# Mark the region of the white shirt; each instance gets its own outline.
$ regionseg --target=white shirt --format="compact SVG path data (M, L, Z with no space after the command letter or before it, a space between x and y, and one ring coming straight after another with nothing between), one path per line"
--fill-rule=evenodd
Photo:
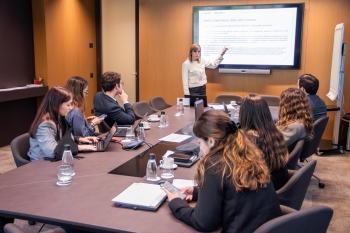
M184 94L189 96L189 88L198 87L198 86L202 86L207 83L207 77L205 72L205 68L209 68L214 69L220 64L223 59L224 58L220 55L214 62L209 62L202 59L200 63L199 64L196 60L191 62L187 59L182 65L182 78Z

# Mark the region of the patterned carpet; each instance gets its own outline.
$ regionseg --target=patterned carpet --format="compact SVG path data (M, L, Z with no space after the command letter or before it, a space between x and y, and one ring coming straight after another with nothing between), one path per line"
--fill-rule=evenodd
M309 188L302 206L302 209L307 208L312 206L325 205L330 207L334 210L334 214L327 232L330 233L343 233L350 232L350 212L349 208L350 204L350 181L349 177L350 165L350 152L346 152L343 154L335 154L325 153L321 156L314 155L311 159L317 160L316 170L314 174L318 176L326 186L323 190L318 187L318 183L316 179L312 178ZM6 173L4 172L17 168L13 160L11 150L9 146L0 148L0 173ZM37 232L41 225L40 223L33 226L29 226L27 221L20 220L16 220L15 224L20 226L26 233ZM45 225L43 230L55 227L51 225Z

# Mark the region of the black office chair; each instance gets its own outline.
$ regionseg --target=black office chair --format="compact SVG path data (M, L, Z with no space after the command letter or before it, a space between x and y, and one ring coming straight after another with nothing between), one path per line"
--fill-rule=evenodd
M9 223L5 225L4 230L5 233L25 233L21 228L16 225L12 223ZM53 228L55 229L51 229L41 232L42 233L67 233L64 229L60 228Z
M214 100L213 99L213 103L217 103L222 104L223 101L225 104L229 104L232 101L241 102L243 98L242 97L238 95L226 94L222 94L217 96L216 96Z
M333 214L333 210L329 207L325 206L316 206L310 208L297 211L290 213L283 213L284 215L280 217L271 220L265 223L253 232L256 233L297 233L309 233L313 232L322 233L326 233L330 222L332 218ZM283 211L282 205L281 207L282 213Z
M28 133L26 133L19 136L12 140L10 145L11 147L13 157L17 167L18 167L22 166L31 162L30 159L27 154L29 150L30 146L29 139L30 137Z
M147 112L147 116L151 115L157 112L157 110L153 109L150 105L150 104L144 101L139 101L141 102L137 102L132 105L133 110L136 117L136 119L141 119Z
M267 104L270 106L279 106L280 101L280 97L279 96L267 95L258 95L262 97L261 98L266 100Z
M278 199L280 204L297 210L300 210L302 204L306 194L311 178L316 166L316 160L314 160L309 163L298 170L288 170L289 177L290 177L288 181L283 187L276 191Z
M298 141L291 153L289 153L289 158L287 164L287 168L290 170L296 170L298 166L298 163L299 157L303 148L304 142L306 140L302 139Z
M155 97L153 97L149 102L151 107L157 111L159 111L163 110L172 106L173 105L171 105L167 103L166 102L163 97L157 96Z
M314 122L314 138L310 141L305 141L304 145L299 158L308 162L309 162L307 158L308 158L317 152L322 136L328 122L329 118L330 117L326 116L324 117L319 119ZM324 189L325 185L325 184L321 182L320 178L316 177L318 176L313 175L319 182L319 187ZM298 164L299 168L300 167L302 165Z

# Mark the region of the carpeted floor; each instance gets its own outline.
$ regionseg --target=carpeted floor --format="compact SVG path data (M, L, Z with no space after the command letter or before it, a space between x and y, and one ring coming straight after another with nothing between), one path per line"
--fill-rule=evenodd
M343 233L350 232L350 212L349 208L350 204L350 181L349 177L350 165L350 152L346 152L343 154L331 154L328 152L320 156L314 155L311 159L317 160L316 170L314 174L318 176L326 186L324 189L319 189L317 179L312 178L309 188L302 206L302 209L307 208L312 206L325 205L330 207L334 210L334 214L327 232L330 233ZM4 172L17 168L13 160L11 150L9 146L0 148L0 173L6 173ZM33 226L29 226L27 221L15 219L15 224L20 226L27 233L37 232L41 225L38 223ZM43 230L56 227L51 225L45 225Z

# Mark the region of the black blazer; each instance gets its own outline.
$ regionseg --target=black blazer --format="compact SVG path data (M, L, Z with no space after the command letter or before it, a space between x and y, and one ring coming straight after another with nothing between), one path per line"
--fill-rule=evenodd
M229 232L250 233L266 222L282 215L275 189L271 181L266 188L259 188L253 191L247 189L237 192L228 179L222 180L221 172L218 173L217 166L209 166L208 163L204 165L206 169L204 175L205 177L203 186L200 188L194 187L193 200L198 200L194 208L190 207L186 201L176 198L169 202L169 206L175 217L196 229L198 231L204 232L215 231L222 225L222 232ZM221 185L223 181L223 188Z
M124 109L119 105L117 101L114 100L109 96L102 92L97 92L94 97L93 104L94 102L95 116L99 116L103 114L107 114L107 118L106 116L105 121L111 128L116 121L118 125L130 125L134 124L135 120L135 116L132 107L130 103L125 103L124 105Z

